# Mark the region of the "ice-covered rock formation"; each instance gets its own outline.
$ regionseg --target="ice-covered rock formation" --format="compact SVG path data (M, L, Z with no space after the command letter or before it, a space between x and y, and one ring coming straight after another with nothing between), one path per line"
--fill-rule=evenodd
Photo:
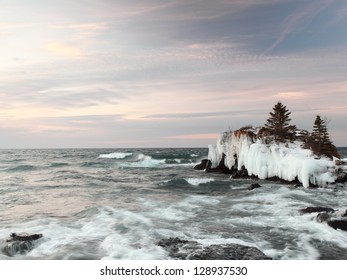
M225 132L221 134L217 141L216 145L210 145L209 148L208 158L211 163L211 168L216 168L224 157L224 165L231 170L239 170L246 169L249 176L254 175L261 179L276 177L290 182L296 180L302 183L303 187L308 187L312 184L318 186L325 186L331 183L334 183L337 178L335 160L322 156L317 156L309 149L302 148L302 141L298 141L282 143L271 141L266 141L266 136L259 133L259 129L249 128L235 131Z

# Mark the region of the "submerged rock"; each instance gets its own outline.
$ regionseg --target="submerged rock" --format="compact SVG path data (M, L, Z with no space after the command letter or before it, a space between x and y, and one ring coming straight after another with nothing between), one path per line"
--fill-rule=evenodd
M342 230L347 231L347 222L346 211L336 211L333 213L323 213L325 212L317 214L316 220L321 223L326 223L331 227L335 229L339 229Z
M257 183L254 183L250 185L247 189L249 190L253 190L257 188L261 188L262 186L261 185Z
M326 213L319 213L316 218L317 221L321 223L326 223L331 227L335 229L339 229L342 230L347 231L347 218L346 218L343 216L336 216Z
M328 222L331 218L331 215L327 214L329 213L323 212L321 213L319 213L316 218L316 221L320 223Z
M3 244L2 248L2 252L8 256L12 257L16 254L24 254L31 250L34 246L35 245L35 241L43 237L43 235L41 234L34 234L30 235L25 233L21 234L11 233L10 238L6 240L5 244Z
M234 169L233 168L232 173L231 177L234 179L250 178L248 177L250 177L247 170L243 165L241 168L241 170Z
M13 233L10 235L10 239L5 240L8 242L17 241L33 241L43 237L43 235L41 234L35 234L29 235L25 233L19 234Z
M195 165L194 168L196 170L205 170L207 167L209 161L208 159L205 159L201 160L200 164Z
M250 247L237 244L230 244L216 245L204 246L196 241L192 241L182 240L178 238L170 238L161 240L156 244L162 247L169 252L169 256L174 259L187 260L260 260L271 259L271 258L262 253L260 250L254 247Z
M302 214L308 213L318 213L316 217L316 221L320 223L325 223L331 227L335 229L339 229L342 230L347 231L347 210L339 211L333 209L328 207L309 207L299 210Z
M329 207L322 207L318 206L320 207L309 207L302 209L299 210L300 212L304 214L307 213L320 213L318 212L334 213L335 211L335 210Z
M207 165L205 171L206 172L213 172L220 173L231 174L232 172L232 170L228 168L225 164L225 154L222 154L222 155L221 159L219 163L216 167L212 167L213 164L212 164L211 160L208 160Z
M332 220L328 220L327 224L333 228L336 229L338 229L342 230L347 231L347 219L330 219Z
M347 182L347 171L344 169L339 169L337 173L337 178L335 182L337 183L346 184Z

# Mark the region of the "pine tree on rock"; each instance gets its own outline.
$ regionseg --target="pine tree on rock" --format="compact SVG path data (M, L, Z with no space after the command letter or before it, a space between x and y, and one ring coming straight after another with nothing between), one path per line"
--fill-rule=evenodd
M322 119L319 115L317 115L313 126L313 130L311 134L308 139L308 144L307 142L308 147L312 149L312 151L318 155L324 155L330 157L339 157L336 147L335 147L330 139L329 134L327 130L327 126L326 121Z
M326 122L324 120L323 121L319 115L317 115L314 123L313 130L311 135L313 139L317 144L318 148L320 148L321 149L324 145L331 144L331 143L327 130Z
M291 113L281 102L279 102L273 106L273 112L270 112L270 116L267 120L265 127L274 138L275 141L284 142L288 140L291 141L295 140L296 130L296 125L290 125L291 118L289 117Z

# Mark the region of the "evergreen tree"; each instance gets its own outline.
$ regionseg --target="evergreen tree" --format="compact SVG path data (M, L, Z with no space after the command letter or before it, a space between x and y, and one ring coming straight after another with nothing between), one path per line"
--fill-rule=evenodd
M324 120L323 121L319 115L317 115L314 123L313 130L311 135L313 139L317 144L320 149L325 145L331 144L330 138L328 134L327 129L326 123Z
M312 149L313 152L319 155L324 155L330 157L339 157L336 147L335 147L330 139L329 133L328 133L326 121L322 119L319 115L317 115L313 126L313 130L309 137L307 142L306 145L307 146Z
M290 121L291 121L290 117L289 117L291 113L281 102L279 102L273 106L273 112L270 112L270 116L267 120L267 122L265 125L265 129L269 130L270 135L273 135L275 141L285 142L287 140L293 141L295 138L296 126L294 125L290 125Z

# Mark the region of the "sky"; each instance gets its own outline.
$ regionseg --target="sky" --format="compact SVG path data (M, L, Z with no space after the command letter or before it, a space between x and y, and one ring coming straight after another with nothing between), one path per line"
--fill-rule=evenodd
M347 1L335 0L100 0L1 0L0 19L0 148L93 148L204 147L215 142L221 132L247 125L264 125L274 104L280 101L291 111L292 125L311 131L316 114L326 118L331 139L336 146L347 146Z

